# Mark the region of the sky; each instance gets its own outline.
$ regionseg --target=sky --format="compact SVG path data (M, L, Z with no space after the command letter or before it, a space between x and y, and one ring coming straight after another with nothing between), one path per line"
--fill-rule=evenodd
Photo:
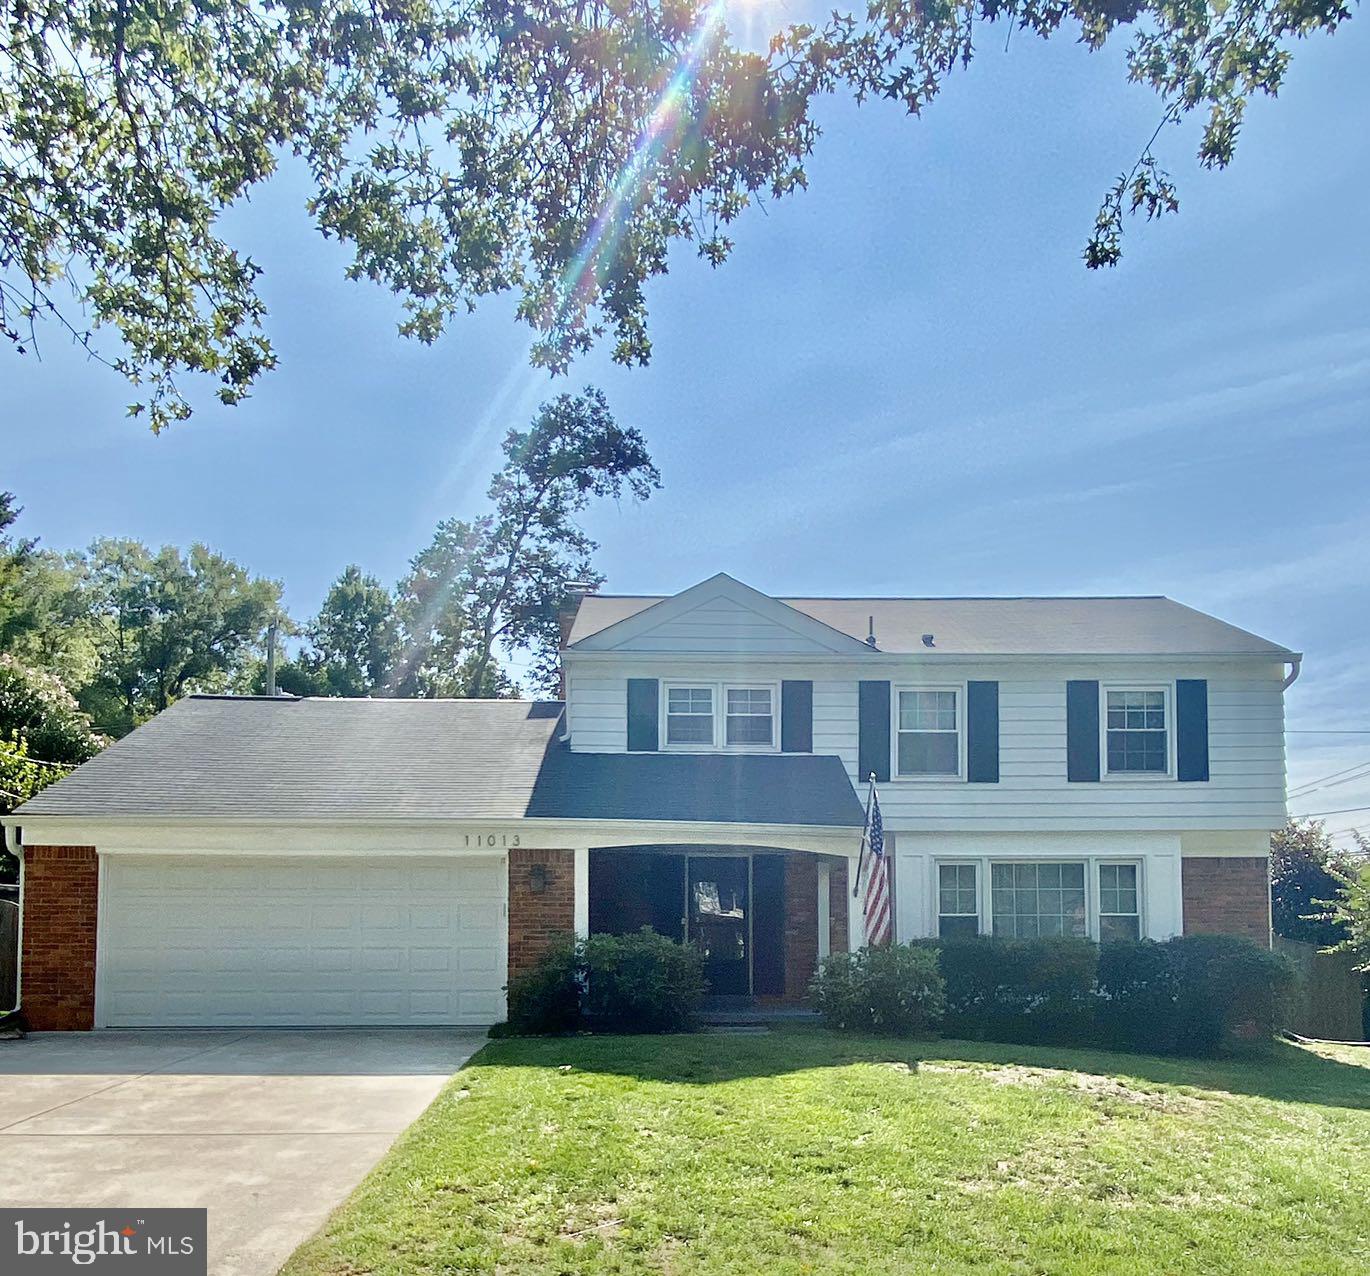
M305 620L348 562L393 583L442 517L477 513L506 428L526 425L540 400L598 384L621 422L643 429L664 480L649 503L603 504L587 518L609 592L673 592L722 569L771 594L1167 594L1305 653L1304 672L1287 697L1292 810L1330 813L1329 829L1370 828L1370 749L1370 507L1370 76L1370 21L1299 44L1281 97L1252 104L1231 169L1211 174L1196 165L1197 123L1166 130L1157 153L1179 180L1179 216L1129 224L1120 267L1090 273L1079 258L1102 194L1154 131L1158 100L1125 80L1121 47L1093 55L1069 41L985 34L977 58L917 120L888 103L819 102L823 135L808 166L809 190L743 215L730 261L715 271L682 247L649 289L651 366L621 369L599 350L556 381L527 364L530 335L501 298L460 319L432 348L398 338L395 298L342 277L348 256L309 225L301 176L289 168L228 217L233 234L260 264L280 366L236 409L198 397L196 416L156 437L126 415L128 385L48 333L40 360L0 350L0 482L26 508L18 530L60 550L109 534L184 545L199 540L283 584L291 614ZM779 0L739 21L800 17Z

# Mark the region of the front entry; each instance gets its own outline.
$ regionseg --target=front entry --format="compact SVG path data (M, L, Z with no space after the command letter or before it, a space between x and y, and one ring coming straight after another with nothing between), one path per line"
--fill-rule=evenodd
M740 856L687 856L687 938L699 948L705 959L705 972L712 993L717 996L749 995L751 991L751 917L750 858Z

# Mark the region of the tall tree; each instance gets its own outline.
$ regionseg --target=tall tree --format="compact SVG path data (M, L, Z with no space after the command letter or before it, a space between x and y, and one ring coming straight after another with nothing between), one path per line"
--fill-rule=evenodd
M278 681L281 690L302 694L348 697L369 696L385 688L398 650L398 634L393 597L375 576L364 574L357 565L349 565L331 587L317 616L306 628L307 646L296 661L281 669Z
M0 494L0 650L7 650L20 632L32 627L23 596L23 583L28 566L37 544L36 540L16 537L11 530L23 509L16 506L14 494L3 490Z
M221 691L244 670L261 646L266 626L279 609L281 588L278 582L252 577L243 567L197 543L185 554L171 545L154 552L138 541L108 539L95 542L82 560L83 588L95 627L97 672L78 697L101 730L120 736L191 690Z
M1348 953L1355 959L1355 969L1370 975L1370 839L1358 831L1353 834L1359 853L1347 859L1334 870L1337 889L1326 898L1326 920L1336 930L1337 938L1327 951Z
M224 403L237 403L276 359L265 333L258 266L230 242L221 214L272 175L281 157L298 156L312 181L308 209L322 231L350 245L349 276L379 281L398 293L408 314L400 330L427 342L485 295L516 291L519 317L535 329L534 362L558 369L611 329L614 357L625 364L649 358L644 282L666 272L671 242L690 239L714 266L730 255L729 225L750 205L806 186L805 162L818 137L810 104L830 91L891 99L918 115L997 28L1071 39L1097 50L1116 37L1127 42L1126 74L1158 95L1156 134L1120 154L1122 174L1106 194L1084 254L1091 268L1117 261L1125 214L1174 212L1178 199L1158 155L1163 131L1198 112L1200 162L1215 168L1229 163L1248 101L1280 89L1296 39L1337 28L1352 12L1345 0L1246 0L1178 5L1168 0L885 0L778 30L761 53L734 45L722 0L528 0L516 6L437 0L235 0L26 0L6 5L0 83L0 331L25 350L49 321L98 354L90 326L113 325L122 348L105 356L137 386L154 430L189 414L180 376L206 374Z
M593 569L591 556L596 545L579 524L578 517L595 498L620 496L624 491L644 501L661 482L639 430L618 426L601 392L589 386L580 396L565 394L542 406L527 431L511 430L504 440L505 463L493 478L487 493L494 511L471 522L452 519L440 524L432 544L414 560L412 573L401 586L401 609L407 638L402 668L439 670L455 695L488 696L497 680L497 650L531 655L530 683L536 691L555 687L559 641L558 611L572 580L597 585L604 578Z
M1326 904L1336 893L1340 884L1338 874L1348 866L1351 856L1334 845L1322 821L1290 819L1282 829L1272 835L1270 861L1273 931L1281 937L1324 945L1332 944L1342 937L1340 925L1328 918Z

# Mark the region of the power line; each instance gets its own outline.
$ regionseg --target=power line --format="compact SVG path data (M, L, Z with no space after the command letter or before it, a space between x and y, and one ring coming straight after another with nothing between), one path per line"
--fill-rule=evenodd
M1351 766L1314 780L1311 780L1297 786L1288 796L1294 797L1325 787L1335 787L1336 785L1328 782L1334 781L1344 783L1360 777L1356 773L1365 774L1370 773L1370 760L1365 760Z
M1304 812L1294 817L1299 819L1318 818L1338 814L1358 813L1370 811L1370 805L1351 808L1342 808L1333 810L1309 812Z
M67 770L73 769L77 764L73 763L62 763L35 758L27 755L0 748L0 756L6 756L22 762L32 763L39 766L49 767L54 769Z
M1291 729L1287 728L1285 734L1347 735L1370 735L1370 728L1364 729Z

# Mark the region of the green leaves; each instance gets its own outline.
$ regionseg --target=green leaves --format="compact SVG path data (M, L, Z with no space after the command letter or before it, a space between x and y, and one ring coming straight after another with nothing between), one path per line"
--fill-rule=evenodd
M1279 91L1295 37L1336 29L1351 9L1334 0L874 0L862 10L775 31L763 55L734 46L720 4L701 0L391 0L214 0L36 0L7 6L0 55L0 332L21 352L54 325L140 387L130 412L158 430L191 414L187 377L207 380L221 404L237 404L275 363L255 265L223 237L221 214L272 175L281 154L302 158L314 181L308 209L321 231L350 245L348 275L393 289L404 311L400 332L428 343L487 296L516 292L518 317L535 331L532 362L557 373L606 336L619 363L647 363L651 354L644 284L668 269L671 246L684 239L714 267L731 254L729 227L755 201L780 198L806 185L804 162L819 138L809 107L826 92L895 100L917 116L975 51L975 35L997 21L1047 38L1063 30L1095 49L1126 30L1128 76L1158 94L1162 125L1198 111L1207 118L1196 151L1210 168L1230 163L1250 95ZM1126 217L1174 212L1179 200L1148 144L1103 201L1084 259L1093 268L1118 261ZM115 351L104 354L94 330L115 328Z

